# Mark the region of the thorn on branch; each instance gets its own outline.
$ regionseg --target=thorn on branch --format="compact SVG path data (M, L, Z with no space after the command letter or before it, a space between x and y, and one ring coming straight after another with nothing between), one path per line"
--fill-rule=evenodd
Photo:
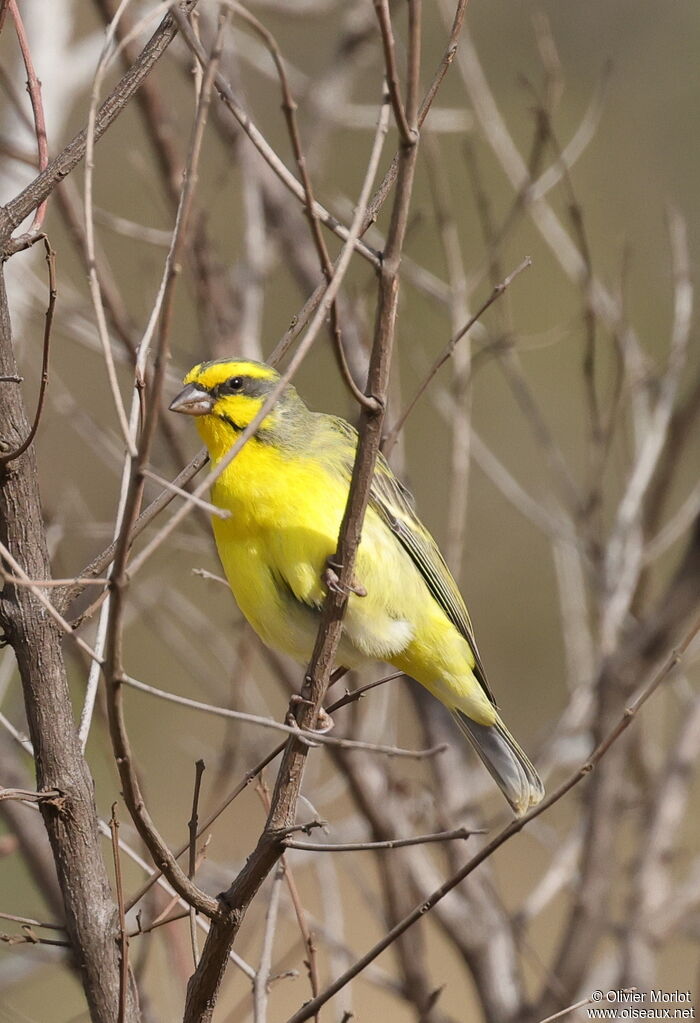
M323 828L327 828L328 821L318 818L302 824L294 824L279 830L276 834L281 841L286 841L291 834L302 833L309 836L314 829Z

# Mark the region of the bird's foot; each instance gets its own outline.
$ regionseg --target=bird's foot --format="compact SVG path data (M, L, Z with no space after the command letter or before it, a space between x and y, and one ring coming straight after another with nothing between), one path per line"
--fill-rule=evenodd
M334 726L334 721L331 715L329 714L321 707L318 712L316 724L314 731L324 734L332 730Z
M286 718L286 723L296 730L302 731L296 716L296 708L300 706L313 707L313 702L302 695L298 694L293 694L290 698L289 708ZM321 707L317 714L316 724L314 728L307 727L302 730L306 732L315 732L319 734L324 734L330 731L334 726L333 718ZM318 746L312 740L304 736L300 736L301 741L312 747Z
M298 722L296 716L297 709L304 706L309 707L313 707L313 702L303 695L304 689L301 694L291 694L289 701L289 706L286 717L286 723L293 727L298 726Z
M340 583L340 577L341 565L329 558L322 578L328 590L335 593L354 594L360 597L368 596L365 588L355 580L350 583Z

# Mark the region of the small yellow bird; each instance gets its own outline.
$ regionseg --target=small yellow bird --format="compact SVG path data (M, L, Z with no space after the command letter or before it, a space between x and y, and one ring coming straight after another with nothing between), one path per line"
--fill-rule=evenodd
M335 553L357 445L357 431L345 420L310 410L290 384L257 431L212 486L212 503L231 512L229 519L213 518L213 528L221 561L238 606L264 643L306 664L311 656L325 594L323 578L329 558ZM488 685L465 603L436 543L415 514L412 497L380 455L377 463L356 562L357 593L350 593L337 661L350 668L368 660L384 660L418 681L447 706L518 816L541 800L545 790L532 764L503 723ZM279 380L277 370L256 361L225 359L196 365L184 379L185 387L170 404L171 411L193 415L214 466L223 458Z

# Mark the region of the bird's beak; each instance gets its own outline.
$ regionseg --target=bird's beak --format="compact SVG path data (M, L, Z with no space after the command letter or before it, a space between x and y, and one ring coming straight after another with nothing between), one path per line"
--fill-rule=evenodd
M211 413L215 400L213 396L201 386L195 383L190 383L173 399L169 406L170 411L176 412L193 416L202 416Z

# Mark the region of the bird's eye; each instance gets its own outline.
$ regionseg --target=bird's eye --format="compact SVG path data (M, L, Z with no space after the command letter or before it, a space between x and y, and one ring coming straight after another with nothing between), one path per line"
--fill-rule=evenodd
M236 376L227 381L226 390L231 393L236 392L241 390L243 386L243 378L239 376Z

